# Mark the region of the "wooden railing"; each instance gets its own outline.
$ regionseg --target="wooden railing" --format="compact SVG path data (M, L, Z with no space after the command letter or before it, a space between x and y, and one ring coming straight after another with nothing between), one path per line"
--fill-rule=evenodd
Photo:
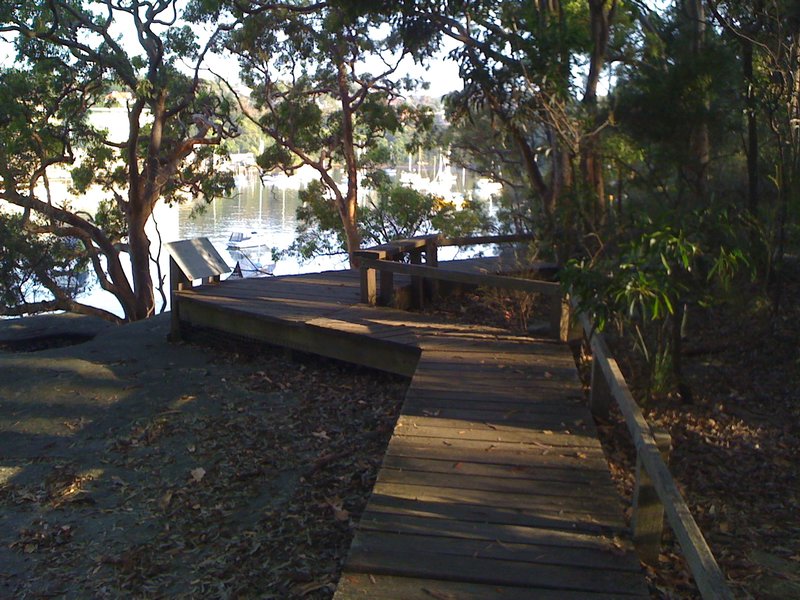
M438 269L438 247L452 245L465 246L469 245L525 241L530 236L491 236L451 238L433 235L397 241L357 252L360 261L362 302L373 304L391 304L395 273L412 276L412 289L422 297L425 282L445 281L543 294L557 298L550 318L552 327L563 342L585 335L589 341L593 355L589 406L595 415L601 418L607 417L611 401L615 400L624 418L637 451L636 480L633 501L632 536L640 557L645 563L656 564L660 550L665 516L682 550L700 592L705 599L728 600L734 597L727 585L726 580L668 469L671 440L668 432L651 429L629 389L616 361L611 354L602 334L598 333L585 313L576 316L576 302L570 302L558 283L497 275L466 273ZM399 262L406 254L410 255L410 264ZM422 264L423 253L426 265Z
M652 430L632 395L616 361L611 355L603 335L597 332L588 316L580 313L577 318L590 344L593 356L591 377L590 408L595 415L602 418L607 417L611 400L615 400L624 418L637 452L636 479L633 500L632 535L640 558L648 564L656 564L660 550L665 512L669 524L681 548L703 598L718 600L734 599L725 578L681 494L667 466L671 442L668 432Z
M407 275L411 277L412 294L416 305L422 306L427 295L426 288L435 292L437 282L446 282L542 294L554 298L550 319L551 329L557 337L563 337L569 311L563 299L560 283L483 273L472 273L446 270L438 268L438 248L445 246L461 246L518 242L533 239L528 235L503 235L448 238L436 234L395 241L356 252L359 261L361 276L361 301L371 305L391 305L395 293L394 274ZM410 259L410 263L400 262L407 253ZM425 265L421 264L423 253L425 257Z

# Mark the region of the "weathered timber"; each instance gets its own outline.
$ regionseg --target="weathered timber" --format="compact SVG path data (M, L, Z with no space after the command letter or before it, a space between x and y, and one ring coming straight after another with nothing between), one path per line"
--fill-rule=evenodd
M638 571L638 567L631 563L620 563L613 554L614 547L609 544L605 553L599 554L594 547L584 547L569 545L550 545L539 543L531 543L465 538L426 533L384 532L376 531L362 547L363 552L373 548L377 551L390 548L402 552L413 553L421 548L434 553L455 556L467 556L512 562L546 565L576 566L591 569L605 569L617 571Z
M299 351L316 354L381 370L408 376L413 373L418 361L419 351L412 346L383 339L375 339L368 345L364 345L362 337L356 334L298 323L293 316L287 320L258 313L254 314L228 307L196 301L194 297L181 297L179 293L181 310L181 321L186 325L228 333L273 345L281 346Z
M630 542L621 537L527 525L508 524L491 518L477 521L438 518L434 515L417 516L409 514L402 514L402 510L393 511L389 506L386 512L375 511L363 517L360 524L360 529L380 532L403 533L414 535L425 535L484 541L494 541L554 547L577 548L619 554L619 550L632 551ZM631 552L625 559L617 561L617 568L628 570L636 570L636 563Z
M599 368L597 378L601 371L609 393L615 400L623 416L637 451L637 472L647 474L636 480L655 491L667 517L669 524L679 543L703 598L726 600L734 598L725 578L666 465L659 444L638 405L632 395L617 363L613 358L602 335L597 332L586 314L581 314L579 318L585 332L589 336L593 359ZM647 538L648 544L645 548L644 558L652 561L654 553L653 544L656 535L660 540L660 533L654 530L658 509L654 508L645 518L647 523L643 537ZM652 509L652 501L648 497L647 503Z
M388 453L384 458L383 465L384 469L398 469L448 474L455 473L468 475L491 476L498 478L518 479L531 480L534 476L539 480L574 483L576 481L584 482L593 485L611 485L611 478L601 470L587 470L577 471L567 466L560 468L556 467L517 466L491 463L487 464L460 460L448 460L428 458L408 457Z
M411 577L446 579L484 584L520 586L535 586L566 591L599 592L618 594L622 598L631 595L642 595L646 589L639 573L549 565L543 565L486 559L472 556L456 556L427 552L424 546L414 554L376 547L357 539L353 543L348 561L354 571L391 575L400 574Z
M423 277L434 280L452 282L485 287L495 287L526 292L560 296L561 290L560 285L556 283L496 275L467 273L422 265L416 265L364 258L361 262L362 268L366 267L388 272Z
M460 469L454 469L449 472L429 472L424 470L396 469L384 465L377 480L382 483L421 486L436 486L468 490L523 494L545 498L550 497L572 496L584 499L594 499L600 490L607 497L614 497L613 487L609 481L607 490L595 481L586 481L576 475L569 481L564 481L551 477L540 477L537 471L537 479L527 478L511 478L499 477L494 473L487 475L473 475L460 473ZM611 510L618 511L619 507L615 504ZM564 477L563 471L560 475Z
M634 489L632 525L633 540L639 555L643 562L652 565L657 564L660 552L664 521L664 507L660 500L656 489L640 458L637 456L636 473L636 481ZM668 464L671 450L671 437L668 432L658 429L653 432L664 462Z
M569 349L555 342L514 335L492 327L452 323L426 315L360 305L362 272L353 271L197 287L177 292L181 328L202 327L411 376L407 397L342 576L342 581L392 581L393 589L372 590L376 598L413 598L418 581L443 597L493 597L487 590L509 590L520 597L637 597L646 589L621 516L621 509L588 410L580 404L581 390ZM336 599L348 598L356 589L340 584ZM473 276L480 262L472 261L466 275ZM398 248L380 250L388 256ZM379 295L377 272L374 293Z
M465 583L449 581L444 584L441 580L356 573L348 573L340 580L336 598L342 600L430 600L438 598L461 600L619 600L619 596L612 594L588 592L574 592L527 586L521 587ZM638 595L629 598L649 598L649 595Z
M437 245L441 247L448 246L462 246L509 243L529 241L533 241L536 237L532 234L505 234L503 235L467 236L461 236L447 237L441 236L437 238Z
M449 523L459 522L476 524L480 526L517 526L534 528L538 530L559 531L603 536L614 535L624 536L627 530L616 517L598 514L560 511L532 510L485 505L444 503L433 500L385 494L375 489L370 500L369 510L361 518L368 518L377 513L386 513L393 518L406 517L417 517L427 519L434 523L441 521ZM633 553L619 556L621 561L632 559Z

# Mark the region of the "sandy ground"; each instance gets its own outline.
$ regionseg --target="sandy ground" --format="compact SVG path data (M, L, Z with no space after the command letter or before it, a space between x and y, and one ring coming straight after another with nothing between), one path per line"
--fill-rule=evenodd
M169 315L115 328L95 319L63 315L0 322L0 422L0 597L274 597L330 597L349 543L353 523L367 497L404 390L403 380L332 363L293 361L279 350L251 350L247 357L207 345L168 344ZM30 352L32 338L80 341L84 343Z

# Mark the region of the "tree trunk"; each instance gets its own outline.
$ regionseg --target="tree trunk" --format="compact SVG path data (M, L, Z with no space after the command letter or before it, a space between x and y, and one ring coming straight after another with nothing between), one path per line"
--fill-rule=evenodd
M358 250L361 242L357 224L358 188L357 172L358 166L355 148L352 97L350 97L347 67L343 61L339 61L337 66L338 72L337 80L342 110L342 149L347 177L347 194L339 200L340 204L339 210L347 240L347 247L351 268L355 268L354 252Z
M128 218L128 237L133 285L136 301L133 314L126 314L127 320L138 320L150 317L154 312L154 292L150 266L150 241L145 232L145 227L150 211L137 207L132 206Z
M756 89L753 67L753 43L749 37L741 37L743 73L746 89L747 139L747 150L746 154L747 162L748 188L748 209L752 216L756 217L759 207L759 170L758 166L759 158L759 146L757 122Z
M710 139L707 119L704 115L699 121L693 124L688 140L689 160L685 170L685 174L692 193L694 203L698 205L704 204L707 196L707 186L708 170L710 159ZM690 37L693 56L697 59L701 58L705 48L706 22L704 0L685 0L685 8L688 33ZM710 110L709 98L706 97L702 99L704 111Z
M611 0L608 10L606 6L609 0L589 0L592 47L586 86L583 101L588 113L590 124L594 131L588 133L581 142L581 172L584 185L591 197L593 226L596 230L607 221L607 207L605 199L605 191L602 160L598 149L599 135L595 132L600 126L597 110L597 89L601 73L605 63L611 22L616 6L616 0Z

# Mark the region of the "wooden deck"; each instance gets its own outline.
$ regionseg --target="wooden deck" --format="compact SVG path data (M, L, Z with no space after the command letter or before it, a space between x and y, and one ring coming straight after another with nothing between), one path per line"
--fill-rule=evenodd
M422 599L649 598L639 564L626 535L622 513L568 347L558 342L511 335L488 327L450 323L416 313L360 305L358 272L339 272L227 282L179 292L177 308L182 325L204 327L411 376L411 384L369 502L358 526L335 599ZM485 269L485 263L459 264L460 269Z

